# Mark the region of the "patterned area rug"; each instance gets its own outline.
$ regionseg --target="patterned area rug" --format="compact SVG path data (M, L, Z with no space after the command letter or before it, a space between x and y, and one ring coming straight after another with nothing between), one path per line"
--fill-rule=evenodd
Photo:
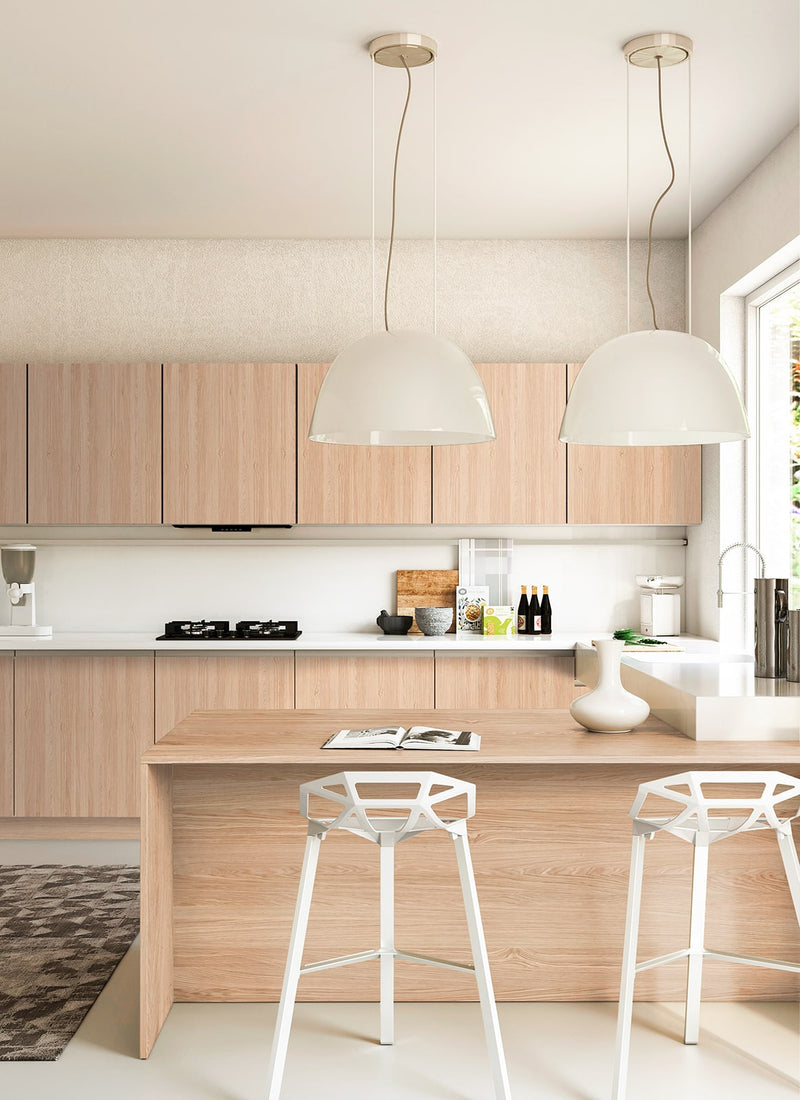
M136 936L139 922L139 868L120 866L94 866L86 867L42 865L38 866L0 866L0 1061L52 1061L59 1057Z

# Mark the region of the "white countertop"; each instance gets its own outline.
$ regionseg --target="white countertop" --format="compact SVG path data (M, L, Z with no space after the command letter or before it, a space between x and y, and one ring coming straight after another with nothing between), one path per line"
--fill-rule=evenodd
M780 679L755 677L754 657L745 655L732 656L697 653L692 654L668 653L654 656L625 653L623 659L626 664L656 678L663 684L675 686L684 692L699 698L800 697L800 683Z
M786 680L756 677L753 656L722 652L718 643L685 637L675 640L685 647L685 653L624 651L622 662L622 683L628 690L647 700L653 714L696 740L800 740L800 684ZM579 643L576 647L576 676L591 685L594 681L596 656L589 646Z
M464 655L471 652L556 653L572 653L578 641L590 645L595 633L572 634L562 633L547 637L460 635L450 634L439 636L411 635L384 635L375 631L367 633L302 633L299 639L238 641L156 641L156 633L97 632L93 633L55 632L52 638L0 637L0 652L139 652L204 653L294 651L406 652L434 651Z

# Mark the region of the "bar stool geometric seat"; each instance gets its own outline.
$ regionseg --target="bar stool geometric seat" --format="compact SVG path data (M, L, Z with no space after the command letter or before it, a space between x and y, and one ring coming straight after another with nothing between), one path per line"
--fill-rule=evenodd
M685 1006L684 1043L698 1043L703 960L711 958L800 973L800 963L783 962L706 949L704 940L709 845L747 831L771 829L775 833L793 904L800 926L800 862L792 839L791 822L800 812L785 805L800 794L800 779L777 771L688 772L641 784L629 815L633 818L633 837L620 996L612 1100L625 1100L635 976L638 972L683 958L688 958L687 990ZM671 954L636 962L645 841L660 832L667 832L694 845L689 946ZM645 801L653 796L679 806L673 816L663 817L644 813Z
M476 978L496 1100L511 1099L465 823L475 812L475 785L430 771L346 771L300 785L300 814L310 821L291 936L268 1073L268 1100L279 1100L298 981L303 974L379 958L380 962L380 1044L393 1043L394 991L394 960L400 959L474 973ZM396 949L394 939L394 848L398 844L433 829L448 833L454 842L474 965L465 965ZM356 954L301 964L321 841L336 830L345 830L377 844L380 852L380 946ZM318 818L309 815L309 796L321 798L337 807L334 817ZM368 797L358 789L367 786L412 788L404 796ZM454 818L446 814L443 804L466 795L466 811Z

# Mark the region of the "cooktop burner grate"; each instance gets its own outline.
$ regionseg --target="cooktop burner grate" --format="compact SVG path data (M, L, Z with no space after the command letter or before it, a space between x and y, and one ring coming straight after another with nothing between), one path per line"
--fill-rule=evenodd
M296 639L303 632L298 629L298 621L246 620L237 622L233 630L228 620L175 620L165 624L165 632L155 640L174 641L206 641Z

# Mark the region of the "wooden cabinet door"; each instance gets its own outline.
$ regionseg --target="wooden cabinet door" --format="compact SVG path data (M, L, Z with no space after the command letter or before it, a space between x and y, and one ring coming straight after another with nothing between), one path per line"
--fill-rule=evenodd
M30 364L28 370L28 522L54 524L160 524L161 516L161 364Z
M298 653L296 657L296 708L303 709L393 707L406 709L410 707L431 708L434 704L434 666L432 653L412 655L373 655L354 653Z
M549 654L518 654L455 656L436 653L436 708L522 709L545 708L566 708L585 689L574 687L574 657Z
M2 443L2 475L0 479L0 524L14 525L27 523L27 471L26 436L27 402L26 388L27 369L25 364L0 364L0 439Z
M509 364L477 364L489 401L497 437L492 443L433 447L433 522L441 524L484 523L503 524L564 524L566 517L566 446L558 442L558 432L565 408L566 392L566 364Z
M697 524L701 522L701 445L660 447L594 446L570 444L567 448L568 483L568 522L580 524ZM580 365L569 366L570 387L580 369Z
M292 524L296 522L295 392L295 364L231 363L171 364L164 365L163 413L164 419L164 524Z
M429 524L431 520L431 447L403 447L335 445L309 441L308 434L317 394L328 369L329 364L299 364L298 372L298 524Z
M221 655L157 655L155 666L155 723L156 741L164 736L183 718L196 709L291 709L294 705L294 656L290 653Z
M0 657L0 817L9 817L13 815L14 725L14 657L5 655Z
M83 654L59 656L17 656L15 694L15 814L24 817L136 817L139 812L140 756L153 742L154 675L152 654L131 656L91 656Z

